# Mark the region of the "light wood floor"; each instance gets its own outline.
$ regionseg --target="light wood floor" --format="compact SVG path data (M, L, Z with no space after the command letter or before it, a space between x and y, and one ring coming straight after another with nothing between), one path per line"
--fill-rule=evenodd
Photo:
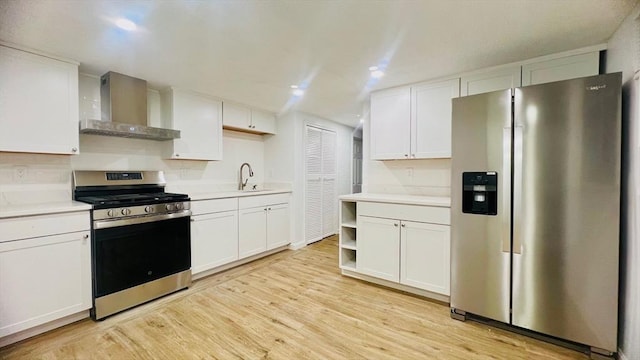
M447 305L376 286L340 275L337 265L337 242L334 236L298 251L286 251L195 282L191 288L119 314L100 322L84 320L22 342L0 349L0 359L303 359L587 359L587 355L471 321L463 322L451 320Z

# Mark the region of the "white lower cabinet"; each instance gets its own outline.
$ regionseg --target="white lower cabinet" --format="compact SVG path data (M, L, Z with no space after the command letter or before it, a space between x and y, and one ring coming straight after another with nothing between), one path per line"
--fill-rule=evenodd
M255 208L243 209L239 211L240 224L239 231L239 257L244 258L266 251L267 221L267 211L266 207L257 207Z
M357 220L358 235L359 239L358 243L357 252L358 256L356 266L356 270L364 274L395 282L399 282L400 266L400 239L399 220L388 219L364 216L359 216Z
M430 292L448 297L450 293L450 216L448 207L443 207L358 201L355 208L351 202L342 200L340 247L341 255L340 266L344 274L352 276L356 273L398 284L402 290L411 291L429 296ZM354 216L356 218L355 225L351 223ZM412 289L426 290L426 292L420 292ZM388 283L382 284L394 287Z
M289 197L289 194L275 194L273 195L253 196L239 199L239 258L241 259L286 245L290 243Z
M234 261L238 259L238 210L234 210L194 216L193 215L191 226L191 241L192 273L197 274L202 272Z
M0 235L0 338L56 320L88 310L92 305L91 282L91 246L88 212L74 217L61 217L58 221L85 219L86 230L51 235L14 239ZM34 231L46 233L47 227L42 225L55 218L55 214L20 218L15 220L29 219L33 228L25 228L25 232L30 233ZM3 219L0 228L15 226L22 226L9 219Z
M450 291L450 227L445 225L406 221L402 221L400 239L400 283L422 289L442 294L449 295Z

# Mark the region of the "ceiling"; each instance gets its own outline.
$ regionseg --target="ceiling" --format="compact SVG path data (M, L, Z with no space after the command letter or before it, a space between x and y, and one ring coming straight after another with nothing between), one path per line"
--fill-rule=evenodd
M369 91L511 62L606 42L639 0L417 0L413 1L333 0L320 1L256 0L162 1L0 0L0 40L79 61L82 72L100 75L110 70L145 79L155 88L173 86L196 91L277 113L299 110L355 127ZM138 31L127 32L114 26L113 20L125 16L138 24ZM369 78L369 67L375 65L385 67L385 76L375 82ZM306 87L304 97L292 97L290 85Z

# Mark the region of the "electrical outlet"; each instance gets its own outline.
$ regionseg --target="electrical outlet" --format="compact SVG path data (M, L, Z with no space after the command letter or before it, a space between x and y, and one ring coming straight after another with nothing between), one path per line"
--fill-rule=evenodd
M25 166L17 166L15 167L14 168L14 181L17 182L23 182L26 180L28 173L27 167Z

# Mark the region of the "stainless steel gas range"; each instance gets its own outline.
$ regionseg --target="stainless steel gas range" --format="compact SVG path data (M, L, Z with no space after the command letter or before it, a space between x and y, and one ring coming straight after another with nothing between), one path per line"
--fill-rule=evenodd
M188 195L164 192L165 182L163 171L75 171L73 175L74 181L74 200L92 204L92 259L93 305L91 316L95 321L137 305L190 286L191 281L190 226L190 200Z

